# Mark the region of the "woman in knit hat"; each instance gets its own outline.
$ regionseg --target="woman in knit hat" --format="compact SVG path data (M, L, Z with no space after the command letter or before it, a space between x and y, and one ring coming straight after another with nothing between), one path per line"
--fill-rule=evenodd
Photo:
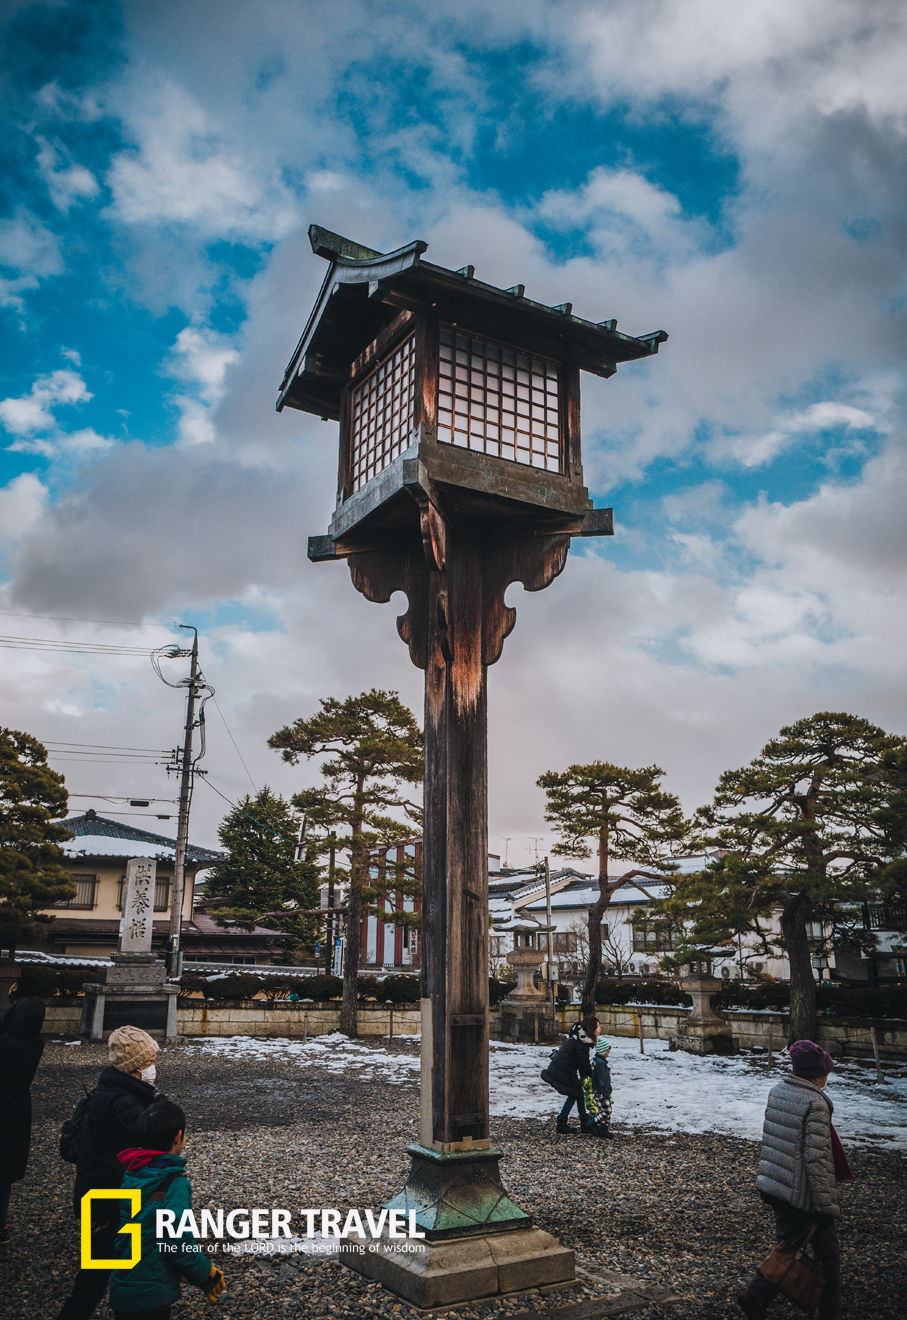
M832 1103L825 1093L827 1078L835 1066L831 1056L816 1043L804 1039L789 1046L791 1071L768 1095L757 1184L762 1199L774 1210L776 1242L801 1240L814 1224L818 1227L810 1245L828 1279L818 1307L819 1320L841 1320L840 1247L837 1226L841 1213L836 1184L852 1178L841 1144L831 1123ZM738 1297L738 1304L749 1320L766 1320L766 1309L780 1290L757 1272L746 1291Z
M74 1191L74 1211L78 1220L82 1198L89 1189L120 1188L123 1177L123 1167L116 1158L121 1151L136 1145L135 1126L138 1119L159 1096L154 1084L159 1046L153 1038L138 1027L125 1025L112 1032L108 1041L109 1064L101 1073L80 1132ZM58 1320L87 1320L106 1292L110 1277L109 1270L79 1270L71 1293L59 1314ZM92 1202L92 1258L111 1259L116 1255L115 1242L119 1221L119 1203L113 1199Z

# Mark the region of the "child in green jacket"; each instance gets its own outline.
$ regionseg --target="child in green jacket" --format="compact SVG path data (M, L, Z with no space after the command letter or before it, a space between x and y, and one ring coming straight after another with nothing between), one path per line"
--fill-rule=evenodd
M225 1289L223 1272L213 1266L191 1232L178 1237L157 1236L157 1212L164 1209L174 1212L173 1226L178 1226L184 1211L191 1210L191 1187L184 1171L185 1116L180 1107L163 1099L150 1106L137 1121L135 1130L140 1146L121 1151L118 1158L127 1170L121 1188L141 1190L141 1210L133 1215L126 1202L122 1203L121 1224L137 1221L141 1226L141 1259L133 1268L115 1268L110 1289L110 1302L117 1320L143 1320L153 1314L154 1320L170 1320L170 1306L180 1298L180 1278L201 1288L213 1303ZM127 1259L132 1248L131 1236L118 1241L117 1254Z

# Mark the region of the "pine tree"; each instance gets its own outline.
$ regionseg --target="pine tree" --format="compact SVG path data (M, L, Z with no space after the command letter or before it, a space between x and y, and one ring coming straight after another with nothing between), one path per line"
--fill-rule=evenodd
M412 837L413 824L421 825L421 805L404 797L400 786L421 784L423 773L423 737L414 717L396 693L374 690L342 701L332 698L321 700L319 712L273 734L268 745L282 752L283 759L295 765L300 758L329 757L320 768L325 783L296 795L292 802L304 811L326 840L333 831L337 851L347 853L348 867L336 875L347 891L346 942L340 1027L349 1036L357 1035L357 982L360 955L359 924L370 908L377 913L378 889L372 884L373 850L405 842ZM404 884L404 873L394 877L393 889Z
M657 765L635 770L596 761L587 765L572 765L563 773L552 771L543 774L536 783L545 790L547 799L545 821L553 825L561 840L551 850L556 855L583 859L592 855L588 840L594 840L597 852L599 897L590 909L588 919L588 960L582 1000L584 1014L594 1011L596 986L601 973L602 954L601 921L615 891L631 876L668 874L674 867L673 858L683 850L688 827L676 796L661 789L658 782L665 774ZM613 878L608 870L612 860L636 862L636 869Z
M52 823L54 818L66 815L68 799L63 777L48 766L46 750L38 740L24 732L3 728L0 732L0 947L8 947L11 960L22 940L42 940L53 917L40 915L42 910L76 895L69 872L61 866L64 856L60 844L74 836L65 826Z
M772 951L772 919L780 912L780 943L790 963L791 1042L815 1034L815 984L812 971L809 922L830 926L832 942L870 946L873 937L863 929L861 904L876 897L883 866L891 853L880 814L889 802L893 788L880 763L905 743L863 719L845 713L819 713L784 728L747 767L722 774L712 805L699 810L696 819L704 847L717 850L715 861L701 874L681 879L662 909L668 916L687 925L689 931L676 956L686 957L736 935L756 936L767 953Z
M253 797L247 796L222 820L217 836L229 856L207 873L203 905L221 925L231 922L249 929L262 922L273 928L294 934L297 944L311 942L317 931L317 918L300 915L297 909L318 907L319 873L310 840L304 858L296 860L301 819L286 800L266 786Z

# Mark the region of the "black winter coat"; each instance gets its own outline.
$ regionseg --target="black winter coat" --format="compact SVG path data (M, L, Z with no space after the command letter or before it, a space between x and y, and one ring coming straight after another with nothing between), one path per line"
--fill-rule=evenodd
M0 1025L0 1183L9 1183L21 1180L25 1176L30 1146L32 1110L30 1088L45 1046L44 1037L40 1034L46 1012L44 1002L36 997L26 997L9 1009Z
M540 1076L560 1094L577 1099L582 1096L582 1078L591 1075L590 1047L594 1045L594 1041L586 1036L580 1024L575 1024L570 1030L566 1041L559 1048L550 1063Z
M83 1194L91 1188L120 1188L125 1170L117 1159L118 1152L136 1145L134 1128L139 1117L159 1096L154 1086L107 1065L101 1073L80 1131L74 1198L77 1215Z

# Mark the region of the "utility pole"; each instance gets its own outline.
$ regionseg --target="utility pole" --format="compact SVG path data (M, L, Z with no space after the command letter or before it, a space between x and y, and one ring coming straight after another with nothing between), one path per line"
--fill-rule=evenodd
M185 885L185 875L188 840L189 815L193 783L192 741L195 724L195 706L197 697L198 661L198 631L193 628L194 638L191 650L190 673L187 686L187 701L184 740L181 759L178 763L181 774L180 785L177 841L174 865L174 879L168 947L167 968L169 977L178 977L181 973L182 955L180 946L182 913ZM191 626L179 625L186 628Z
M552 931L551 932L552 919L549 859L546 854L544 862L546 897L546 923L548 928L546 934L546 951L547 955L546 974L549 998L553 1006L554 1000L553 985L551 973Z
M332 971L334 954L334 916L333 912L334 900L335 843L336 838L332 830L330 836L327 906L328 910L326 930L326 945L325 968L326 974L330 975Z

